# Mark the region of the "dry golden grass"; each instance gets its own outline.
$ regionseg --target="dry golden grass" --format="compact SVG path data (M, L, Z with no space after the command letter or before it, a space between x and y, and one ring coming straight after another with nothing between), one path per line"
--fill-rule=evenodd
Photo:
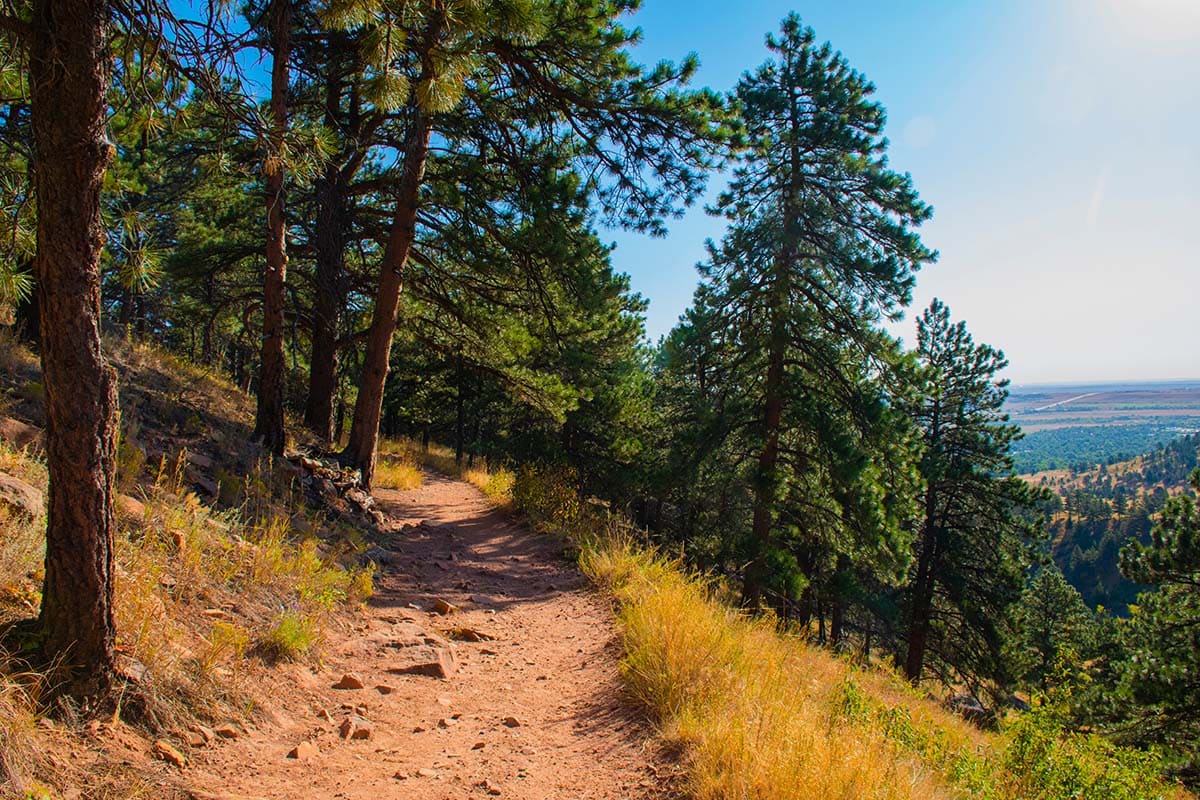
M834 712L836 691L852 667L777 631L771 619L749 619L711 599L701 582L685 575L677 566L619 539L612 539L584 550L583 569L616 597L627 655L622 668L632 693L655 715L666 737L684 746L689 765L688 791L697 800L815 800L819 798L946 798L954 795L939 775L916 759L897 757L894 746L879 731L839 718Z
M420 444L409 440L390 440L382 449L383 453L402 452L407 457L440 473L461 479L473 485L485 494L491 502L501 507L507 507L512 501L512 493L517 475L507 466L490 464L483 457L476 457L470 466L457 464L452 449L434 443L423 449Z
M513 488L514 503L540 530L573 539L580 547L580 565L615 601L626 652L622 667L630 692L656 720L665 738L681 746L687 768L687 795L698 800L823 800L827 798L983 798L993 800L1182 800L1191 796L1160 778L1154 756L1115 747L1097 736L1063 732L1052 715L1035 712L1018 716L999 735L980 731L915 690L888 669L857 666L796 636L770 618L752 618L722 603L710 583L637 541L627 521L578 497L571 476L522 469Z
M38 724L38 703L35 689L37 676L20 672L18 668L0 653L0 795L28 793L36 789L35 776L45 768L46 762Z
M160 736L181 733L192 720L212 721L244 718L254 710L258 689L251 677L264 669L250 656L266 659L317 657L325 630L341 609L364 600L372 591L372 569L357 567L355 553L366 546L361 531L346 526L333 529L319 514L306 510L287 470L273 471L269 459L219 445L246 441L248 399L222 379L148 346L109 343L122 366L122 442L118 473L119 490L138 499L118 502L119 531L116 540L116 617L119 652L147 667L145 680L125 687L119 698L122 717ZM87 782L90 798L162 797L161 789L140 778L137 771L95 751L70 724L41 725L40 677L12 662L0 661L0 798L55 797L46 787ZM0 621L34 617L38 606L46 522L0 512ZM148 463L141 445L168 445L181 439L205 442L225 458L213 470L222 487L223 511L201 501L188 487L186 450ZM0 443L0 469L45 490L46 470L38 458ZM11 387L28 378L5 373L6 364L25 369L31 365L8 354L0 360L0 383ZM76 749L90 757L85 768L75 759L43 757Z
M381 488L403 491L418 489L422 485L424 476L413 455L406 451L401 451L394 455L383 453L376 466L374 484Z

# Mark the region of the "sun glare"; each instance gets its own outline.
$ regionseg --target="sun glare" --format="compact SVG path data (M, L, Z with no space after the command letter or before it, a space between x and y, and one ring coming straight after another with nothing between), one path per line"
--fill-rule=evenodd
M1138 39L1156 42L1178 42L1200 39L1200 0L1107 0L1110 20L1130 39Z

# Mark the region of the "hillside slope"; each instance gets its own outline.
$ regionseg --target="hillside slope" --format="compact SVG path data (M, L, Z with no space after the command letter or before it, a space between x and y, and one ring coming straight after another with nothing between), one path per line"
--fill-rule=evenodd
M68 706L46 707L47 681L16 656L20 638L5 633L12 657L0 650L0 798L98 800L141 798L516 797L634 798L660 785L646 745L653 732L622 702L615 626L607 606L562 557L562 546L512 523L470 485L429 473L414 491L378 490L379 504L337 486L337 472L299 452L274 463L249 442L252 399L222 378L152 347L109 341L109 355L121 372L122 438L118 480L118 647L129 676L118 713L97 720ZM28 621L39 605L46 472L41 460L41 387L36 358L7 340L0 363L0 477L33 498L24 510L0 496L0 623ZM411 462L385 455L381 483L421 482ZM334 689L347 672L362 678L362 689ZM454 604L451 614L431 612L435 600Z
M1125 614L1127 605L1134 602L1138 593L1149 588L1131 582L1120 573L1119 555L1122 548L1131 541L1147 542L1157 516L1169 497L1188 490L1188 477L1200 462L1200 433L1179 437L1132 459L1080 469L1067 469L1039 473L1026 477L1032 484L1048 488L1058 497L1059 505L1050 522L1051 554L1063 573L1090 605L1104 607L1118 614Z

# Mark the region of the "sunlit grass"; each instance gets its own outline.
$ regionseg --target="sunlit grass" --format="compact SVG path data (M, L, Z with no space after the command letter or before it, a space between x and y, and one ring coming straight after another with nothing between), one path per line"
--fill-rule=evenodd
M639 542L627 521L578 497L570 476L522 470L513 489L516 504L540 530L572 538L581 546L580 564L591 579L614 598L625 649L622 672L631 693L656 721L664 737L682 748L687 769L687 795L700 800L822 800L826 798L986 798L992 800L1156 800L1191 796L1161 779L1154 756L1116 747L1094 735L1064 733L1051 715L1035 712L1016 717L998 734L982 732L918 692L888 669L858 666L802 639L770 617L750 617L720 602L720 593L704 578Z
M367 546L360 529L332 522L304 504L291 471L277 469L268 458L240 459L240 450L215 465L212 475L221 485L220 510L191 491L186 450L150 461L134 444L139 427L159 424L135 403L123 409L122 451L118 460L119 491L115 545L115 610L118 650L124 663L135 662L145 668L137 682L121 688L120 719L133 725L144 724L157 736L174 736L192 722L243 718L257 707L261 688L248 678L263 668L256 660L319 658L326 631L340 610L365 600L372 591L373 567L360 567L356 553ZM60 797L58 784L78 785L77 764L58 756L69 747L88 748L70 721L42 725L44 677L0 655L0 798ZM228 441L251 414L247 399L215 378L147 345L125 353L131 385L160 387L164 398L194 393L196 405L212 415L203 421L203 435L215 444L220 434ZM45 543L45 516L34 519L0 508L0 622L35 617L39 603ZM89 766L89 797L160 797L162 788L142 780L135 768L102 760ZM47 472L39 455L0 444L0 469L46 491ZM11 380L0 357L0 379Z
M423 482L423 474L414 457L406 452L396 456L384 455L377 462L374 478L374 485L380 488L404 491L420 488Z
M461 479L473 485L486 495L493 504L503 507L512 503L512 494L516 479L515 471L503 465L491 464L483 457L476 457L467 464L458 464L451 448L436 444L431 444L424 448L419 444L410 440L390 440L381 447L381 454L398 453L442 474Z

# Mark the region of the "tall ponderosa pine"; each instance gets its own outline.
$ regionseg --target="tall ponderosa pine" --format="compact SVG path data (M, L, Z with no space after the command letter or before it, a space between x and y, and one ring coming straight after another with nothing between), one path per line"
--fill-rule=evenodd
M919 465L925 486L916 544L916 566L904 593L904 672L912 682L919 682L931 660L939 677L948 682L963 680L978 688L982 679L1004 680L1002 649L1011 628L1013 610L1023 587L1027 544L1034 532L1031 510L1039 494L1012 474L1011 444L1021 433L1003 411L1008 383L996 376L1007 364L1002 353L985 344L976 344L962 322L951 323L949 308L936 299L919 319L916 354L924 371L919 403L910 411L923 431L924 451Z
M589 176L584 187L600 201L608 218L628 227L661 232L663 218L697 195L721 138L720 103L711 92L685 92L678 88L695 70L694 60L645 70L630 62L625 50L636 38L617 21L635 2L539 1L519 4L440 1L394 13L387 10L365 23L354 5L343 15L353 28L376 30L376 41L404 41L403 49L385 47L385 59L374 78L381 99L406 97L401 110L379 131L382 139L396 144L399 155L384 248L350 437L343 459L360 469L364 483L371 482L392 336L396 328L400 293L413 249L429 220L424 214L428 199L425 172L430 159L430 140L436 130L441 150L514 177L531 166L526 154L539 143L553 143Z
M719 316L744 371L733 378L754 392L756 409L753 519L743 593L745 604L758 606L770 574L779 527L794 525L780 518L789 494L828 468L823 487L830 519L867 515L847 527L873 526L893 556L901 556L899 528L902 492L885 492L886 462L869 453L900 455L903 449L884 441L904 428L879 385L893 348L872 324L908 303L916 269L934 258L911 228L929 218L931 210L919 200L908 177L890 170L885 160L884 109L870 98L874 87L792 15L767 43L777 57L743 79L736 89L750 145L730 189L719 204L732 226L719 247L712 248L705 273L712 286L707 306Z
M104 688L114 665L114 477L118 410L115 374L102 355L100 328L100 261L102 245L101 191L113 148L104 134L111 60L108 37L110 7L104 0L36 0L29 29L29 63L37 209L37 253L34 263L39 308L42 367L46 398L49 487L45 578L40 619L45 652L72 670L73 683L86 689Z
M286 442L284 414L284 392L286 380L284 314L288 259L286 236L285 193L287 174L285 162L285 145L288 129L289 63L291 48L292 0L271 0L265 11L272 55L269 146L263 165L265 178L267 231L266 240L266 261L263 280L263 315L256 422L254 434L269 452L282 456Z

